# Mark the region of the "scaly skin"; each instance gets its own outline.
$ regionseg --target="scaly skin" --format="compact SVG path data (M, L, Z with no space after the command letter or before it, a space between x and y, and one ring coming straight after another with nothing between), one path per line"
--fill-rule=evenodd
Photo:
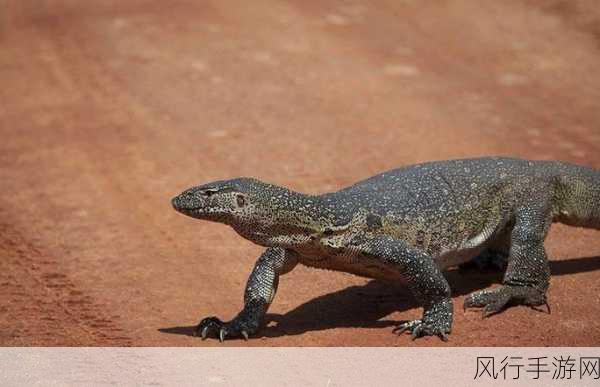
M449 286L442 273L444 269L466 262L487 251L498 251L509 256L502 285L495 289L476 292L466 298L464 308L481 307L485 316L497 313L510 304L521 304L533 307L546 304L546 292L549 285L550 271L543 243L553 220L580 227L600 228L600 171L561 162L533 161L505 158L479 158L425 163L401 168L380 174L336 192L319 195L307 195L249 178L241 178L211 183L188 189L171 201L175 209L192 217L228 224L245 238L267 248L256 264L246 287L243 310L231 321L223 322L214 316L202 320L195 331L204 338L214 334L222 340L226 337L247 337L258 331L276 292L279 276L291 271L298 263L314 267L347 272L362 276L406 282L425 312L421 319L402 323L394 332L409 331L414 338L427 335L437 335L445 341L451 330L453 309Z

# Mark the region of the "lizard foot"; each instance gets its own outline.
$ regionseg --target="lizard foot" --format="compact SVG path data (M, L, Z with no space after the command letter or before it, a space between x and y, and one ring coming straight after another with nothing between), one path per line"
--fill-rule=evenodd
M224 322L215 316L205 318L197 325L193 332L193 336L201 336L202 340L205 340L208 336L213 334L219 338L220 342L224 341L226 337L242 337L246 340L248 340L250 334L255 333L256 329L250 324L242 319L236 318L229 322Z
M443 341L448 341L448 336L451 330L452 318L452 305L449 299L434 304L427 308L426 308L422 319L407 321L402 321L392 332L399 335L406 331L410 332L413 340L419 337L428 336L438 336Z
M545 305L549 314L550 308L544 293L532 287L523 286L504 285L498 288L479 291L470 294L465 300L463 307L465 311L468 308L482 308L482 319L501 312L507 305L525 305L537 310L536 306Z

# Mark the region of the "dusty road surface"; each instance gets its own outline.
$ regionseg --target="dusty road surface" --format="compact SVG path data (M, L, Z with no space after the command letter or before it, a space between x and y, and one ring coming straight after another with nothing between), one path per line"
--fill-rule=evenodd
M468 1L378 1L376 6L350 1L176 1L4 1L0 18L0 345L116 345L207 346L219 342L191 337L191 327L208 314L230 319L241 307L244 283L261 249L242 239L227 227L188 219L172 210L169 198L188 186L221 178L253 176L309 193L332 191L383 170L427 160L492 155L568 160L600 168L600 12L595 1ZM462 313L464 295L499 281L500 274L450 272L449 277L454 291L455 325L449 344L428 337L416 341L391 335L396 321L418 317L421 312L405 289L344 274L299 268L283 278L265 330L250 342L229 341L222 345L278 346L561 345L600 345L600 232L555 226L546 242L554 273L549 294L551 316L518 306L484 321L477 312Z

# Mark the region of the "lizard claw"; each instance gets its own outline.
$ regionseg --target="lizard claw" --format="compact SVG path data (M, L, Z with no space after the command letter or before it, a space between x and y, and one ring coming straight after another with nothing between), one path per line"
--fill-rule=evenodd
M226 334L227 336L227 331L223 326L219 331L219 341L222 343L224 341Z
M205 327L202 329L201 336L202 340L205 340L207 337L207 335L209 327Z
M541 305L546 307L546 310L541 309L534 305L529 306L534 310L543 313L551 314L551 311L550 306L547 300L544 300L544 303Z
M248 341L249 340L249 336L247 332L244 329L243 331L242 329L241 334L244 338L245 341Z
M408 330L412 330L416 325L421 323L421 320L415 320L411 321L407 320L403 320L405 321L401 321L399 325L392 330L392 334L393 333L397 335L401 335L404 332Z

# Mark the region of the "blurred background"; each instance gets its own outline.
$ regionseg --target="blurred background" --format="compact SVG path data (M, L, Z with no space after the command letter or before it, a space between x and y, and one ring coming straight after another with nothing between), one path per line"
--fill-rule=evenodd
M308 193L331 191L387 169L423 161L489 155L507 155L537 159L559 159L600 168L600 10L596 0L428 1L168 1L150 0L104 1L4 1L0 2L0 194L0 345L215 345L190 337L191 327L208 314L229 319L241 309L244 284L260 249L223 226L188 219L171 210L170 198L189 186L218 179L249 175ZM597 232L576 230L555 226L547 244L555 275L549 295L553 310L550 316L519 307L482 322L478 313L462 314L462 296L500 279L500 274L449 274L455 292L456 316L451 345L600 345L600 243ZM390 334L396 321L421 315L407 291L344 274L299 268L282 279L267 329L250 342L230 341L224 345L440 345L440 340L427 338L415 342Z

